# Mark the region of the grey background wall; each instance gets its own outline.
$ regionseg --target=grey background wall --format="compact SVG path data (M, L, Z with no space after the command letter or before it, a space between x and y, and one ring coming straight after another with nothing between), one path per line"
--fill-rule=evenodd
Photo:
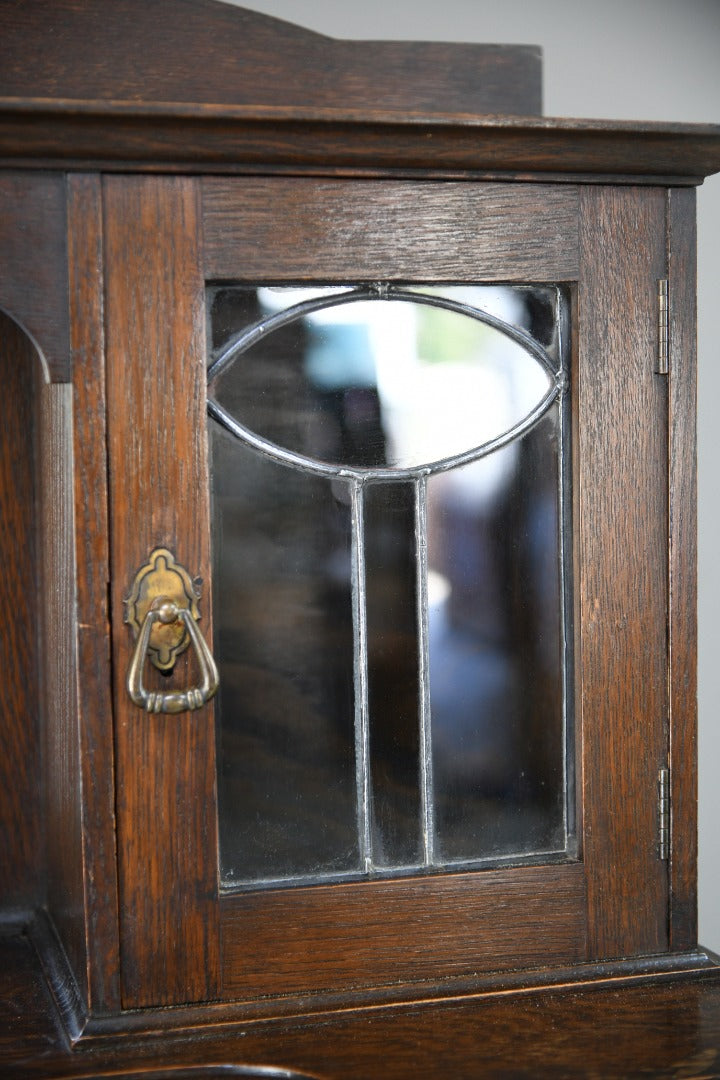
M403 0L242 0L245 7L291 21L333 37L365 39L404 39L539 44L545 52L545 114L552 116L720 123L720 0L603 0L602 4L574 0ZM720 691L720 415L720 176L709 180L698 192L699 236L699 575L700 941L720 952L720 723L718 713Z

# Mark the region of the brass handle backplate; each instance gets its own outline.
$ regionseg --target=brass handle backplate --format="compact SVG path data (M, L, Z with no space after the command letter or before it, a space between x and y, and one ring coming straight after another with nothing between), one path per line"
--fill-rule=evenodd
M219 683L217 667L197 624L200 615L197 603L197 589L186 570L177 563L169 549L159 548L152 552L148 563L136 574L128 601L126 619L137 639L127 676L127 689L133 703L150 712L176 713L198 709L216 693ZM191 643L196 653L200 672L199 685L184 690L164 692L147 690L143 684L143 672L146 660L165 673L171 672L177 658Z

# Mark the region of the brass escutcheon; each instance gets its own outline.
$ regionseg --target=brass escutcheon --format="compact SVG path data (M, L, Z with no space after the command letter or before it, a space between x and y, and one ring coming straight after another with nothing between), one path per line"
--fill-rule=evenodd
M149 612L157 600L161 597L175 605L179 612L187 611L194 621L200 619L196 589L190 576L183 566L176 562L172 553L166 548L157 548L151 554L147 563L138 571L133 582L130 594L126 601L126 621L132 629L136 641ZM153 622L147 649L147 657L154 666L163 673L171 672L178 657L191 644L185 618L179 615L168 622L158 618Z

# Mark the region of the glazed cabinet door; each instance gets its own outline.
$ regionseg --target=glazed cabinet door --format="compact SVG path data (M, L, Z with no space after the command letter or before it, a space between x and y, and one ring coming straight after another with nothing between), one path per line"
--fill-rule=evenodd
M668 471L667 381L655 373L657 280L666 277L666 195L659 190L490 183L116 176L103 181L121 964L124 1008L227 999L252 1007L311 993L323 1002L421 995L434 985L468 986L482 974L660 953L668 949L668 865L657 853L657 775L668 759ZM206 680L194 642L164 675L139 656L145 698L133 704L126 679L136 645L126 618L137 573L159 549L186 568L202 634L216 659L221 687L215 698L172 713L161 709Z

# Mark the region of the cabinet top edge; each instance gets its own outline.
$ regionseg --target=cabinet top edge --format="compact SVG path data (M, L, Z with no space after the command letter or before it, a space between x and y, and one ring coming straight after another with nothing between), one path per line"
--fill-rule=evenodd
M344 108L190 104L178 102L0 97L0 162L28 167L117 169L127 163L131 169L206 171L268 168L451 171L562 180L575 177L662 183L698 183L720 169L720 125L548 118L458 113L439 115Z
M105 117L109 123L113 118L160 119L166 118L258 122L337 124L406 128L427 127L442 129L469 128L477 132L488 131L538 132L579 134L652 136L683 139L704 138L717 142L720 160L720 123L692 123L668 121L538 116L534 114L479 113L470 111L436 112L419 109L407 109L400 112L394 109L265 104L193 102L170 100L144 101L129 99L54 97L21 97L0 94L0 113L37 115Z

